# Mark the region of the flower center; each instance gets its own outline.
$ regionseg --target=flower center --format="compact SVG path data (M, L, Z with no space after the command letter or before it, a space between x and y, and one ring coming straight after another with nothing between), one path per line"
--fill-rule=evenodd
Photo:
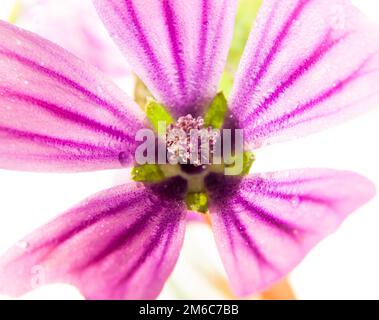
M187 116L180 117L176 122L169 125L167 129L166 137L167 157L170 164L180 164L181 170L189 174L197 174L207 169L208 165L212 164L216 149L216 144L219 140L220 136L219 130L215 130L211 126L205 127L203 118L201 117L194 118L192 115L188 114Z
M146 183L152 186L171 185L175 186L180 179L186 183L185 194L180 193L189 210L204 213L208 212L209 191L205 181L210 177L219 176L229 176L240 177L247 174L255 158L251 152L245 152L243 146L243 137L242 130L238 129L230 122L233 117L228 115L227 101L222 93L218 93L209 106L203 117L194 118L191 114L178 118L176 122L163 105L151 99L146 104L146 114L152 126L158 134L158 152L156 156L157 163L147 162L141 162L133 168L132 173L133 180ZM166 195L173 195L169 191ZM230 121L225 121L228 116ZM124 158L120 157L120 161Z

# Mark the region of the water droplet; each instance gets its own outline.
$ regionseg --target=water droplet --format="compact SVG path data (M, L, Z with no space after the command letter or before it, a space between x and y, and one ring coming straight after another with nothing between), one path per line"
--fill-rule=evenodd
M150 206L157 202L157 199L155 195L149 194L148 194L146 198L146 205L149 206Z
M298 196L293 196L290 200L291 204L293 208L297 208L300 204L300 197Z
M346 25L346 15L344 7L343 7L339 5L331 8L331 23L332 27L336 30L341 30L345 29Z
M126 166L127 165L129 161L129 157L127 153L125 152L120 152L118 157L119 159L119 161L122 166Z
M18 247L23 250L27 249L29 247L29 243L26 241L21 241L17 243L17 247Z

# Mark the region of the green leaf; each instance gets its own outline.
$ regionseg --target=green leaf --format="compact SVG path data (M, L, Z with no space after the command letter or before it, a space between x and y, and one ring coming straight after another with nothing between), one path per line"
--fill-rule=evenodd
M218 129L222 128L228 108L227 105L227 101L223 93L221 92L216 95L216 96L209 107L205 115L204 119L205 127L211 126L213 128Z
M170 114L163 105L151 99L149 99L146 106L146 113L147 117L153 126L158 132L159 128L159 123L162 122L166 124L166 126L174 122L173 119Z
M233 38L227 61L226 67L220 84L220 88L225 94L228 98L233 84L234 78L235 73L238 67L239 62L248 39L252 26L263 0L239 0L239 4L237 14L236 21Z
M133 168L132 171L132 178L134 181L141 182L157 182L161 181L165 179L165 177L159 166L155 164L144 164L146 165L141 165Z
M185 200L188 209L192 211L199 212L204 214L208 212L208 197L206 193L202 192L197 192L195 193L188 193Z

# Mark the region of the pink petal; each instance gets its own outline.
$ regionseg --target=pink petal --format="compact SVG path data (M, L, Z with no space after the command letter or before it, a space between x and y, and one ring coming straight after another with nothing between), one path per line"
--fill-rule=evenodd
M213 187L212 205L210 209L217 245L234 290L242 296L261 291L272 285L290 272L319 241L337 229L340 224L348 215L371 199L375 193L375 186L365 178L355 173L322 169L307 169L285 172L254 175L240 181L235 180L219 181L213 177L209 178L208 183L209 188Z
M17 24L44 37L54 42L88 62L110 76L115 77L130 75L130 69L124 57L110 38L106 29L98 17L95 9L90 1L86 1L68 0L64 1L48 0L38 0L31 3L23 4L20 16L17 20ZM75 36L66 36L69 34Z
M184 1L162 0L114 0L108 1L94 0L95 6L113 38L127 58L131 66L148 87L157 100L165 104L176 115L184 115L188 113L200 113L202 108L215 96L218 82L224 67L233 31L233 26L236 8L236 0L188 0Z
M134 134L138 129L143 127L143 115L138 106L96 70L57 46L33 34L0 21L0 166L7 169L46 171L80 171L121 167L120 158L123 165L132 164L136 145Z
M351 117L374 105L379 102L379 92L377 84L379 80L379 28L370 23L363 15L346 0L290 0L286 1L268 0L263 5L244 54L236 79L236 83L230 99L230 106L239 126L246 129L245 134L248 144L253 147L289 139L314 132Z
M168 198L164 194L168 188L182 186L181 182L171 180L168 184L157 186L153 189L134 183L113 188L95 195L38 230L9 250L0 260L0 292L9 295L18 296L40 285L57 282L65 282L77 286L86 297L92 299L152 299L158 295L177 260L184 236L185 210L177 198Z

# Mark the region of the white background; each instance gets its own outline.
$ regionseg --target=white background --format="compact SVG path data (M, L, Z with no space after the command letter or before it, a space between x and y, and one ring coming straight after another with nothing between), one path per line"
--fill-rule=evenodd
M379 197L349 217L338 231L315 248L295 270L290 277L298 297L304 299L366 299L379 299ZM124 173L108 172L100 172L80 174L38 174L0 170L0 253L34 229L89 195L114 184L115 176ZM343 125L312 136L258 151L254 170L261 171L308 167L321 167L352 170L367 176L379 186L379 154L378 147L379 127L379 107L374 111ZM161 297L169 298L178 297L171 289L179 286L184 298L217 298L222 296L208 286L205 279L199 278L194 270L189 270L188 265L201 261L209 268L221 269L210 232L205 228L198 229L191 226L186 239L185 250L171 281ZM76 289L61 285L56 285L27 296L34 298L81 298ZM353 1L372 18L379 22L379 2L372 0L357 0ZM0 9L7 4L11 0L1 0Z

